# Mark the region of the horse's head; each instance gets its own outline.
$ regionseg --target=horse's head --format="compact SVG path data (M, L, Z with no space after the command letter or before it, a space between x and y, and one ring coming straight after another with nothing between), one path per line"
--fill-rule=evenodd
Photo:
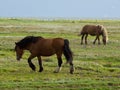
M108 37L107 30L104 28L102 28L102 35L103 39L102 40L104 45L106 45L107 41L108 41Z
M107 36L103 36L103 39L102 40L104 45L106 45L107 42L106 37Z
M97 25L97 27L100 32L100 34L102 34L103 39L102 40L104 45L106 45L106 44L108 40L107 30L101 25Z
M15 42L15 46L16 58L18 61L21 59L24 52L25 51L21 48L20 47L17 42L16 44Z

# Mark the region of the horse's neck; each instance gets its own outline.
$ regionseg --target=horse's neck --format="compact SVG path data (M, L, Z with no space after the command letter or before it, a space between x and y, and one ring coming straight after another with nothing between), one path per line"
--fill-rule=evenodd
M27 46L23 49L26 50L30 50L31 48L31 44Z

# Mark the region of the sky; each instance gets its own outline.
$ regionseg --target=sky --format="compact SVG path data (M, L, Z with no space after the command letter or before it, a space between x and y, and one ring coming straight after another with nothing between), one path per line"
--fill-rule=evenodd
M39 18L120 18L120 0L1 0L0 3L0 17L19 17L32 18L30 17Z

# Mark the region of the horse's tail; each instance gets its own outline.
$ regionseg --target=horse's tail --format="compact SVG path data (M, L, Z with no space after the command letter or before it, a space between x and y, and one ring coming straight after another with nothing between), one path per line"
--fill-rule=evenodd
M63 53L67 61L68 62L72 62L73 58L73 55L71 50L69 46L69 42L66 38L64 41L64 48Z
M79 33L78 36L80 36L84 34L84 32L85 34L88 27L88 25L87 25L83 26L83 27Z
M81 36L81 33L79 33L78 36Z
M83 33L83 27L82 29L79 33L78 36L81 36Z

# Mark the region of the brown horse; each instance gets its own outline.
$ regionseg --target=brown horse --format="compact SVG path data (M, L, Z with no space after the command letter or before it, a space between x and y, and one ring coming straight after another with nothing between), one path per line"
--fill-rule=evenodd
M93 35L91 36L96 36L95 40L94 40L93 44L95 44L97 39L98 39L98 44L100 44L100 40L99 36L102 35L102 40L104 45L106 45L108 39L107 30L101 25L85 25L82 29L79 35L82 35L81 40L81 44L83 44L83 40L85 35L85 44L87 44L87 40L88 34Z
M70 65L70 73L72 74L74 70L73 63L73 56L71 51L69 47L69 41L66 39L60 38L46 39L42 37L38 36L39 37L35 36L37 37L33 36L28 36L24 38L23 39L16 43L15 42L15 46L16 56L17 60L20 60L22 57L24 50L28 50L31 54L28 59L29 66L35 71L35 69L36 69L34 64L30 61L34 58L37 57L38 59L39 65L40 67L39 72L42 72L43 70L42 62L41 57L42 56L50 56L54 54L58 55L57 56L58 62L58 66L56 70L53 72L57 72L56 73L60 71L62 63L62 53L63 53L67 61Z

